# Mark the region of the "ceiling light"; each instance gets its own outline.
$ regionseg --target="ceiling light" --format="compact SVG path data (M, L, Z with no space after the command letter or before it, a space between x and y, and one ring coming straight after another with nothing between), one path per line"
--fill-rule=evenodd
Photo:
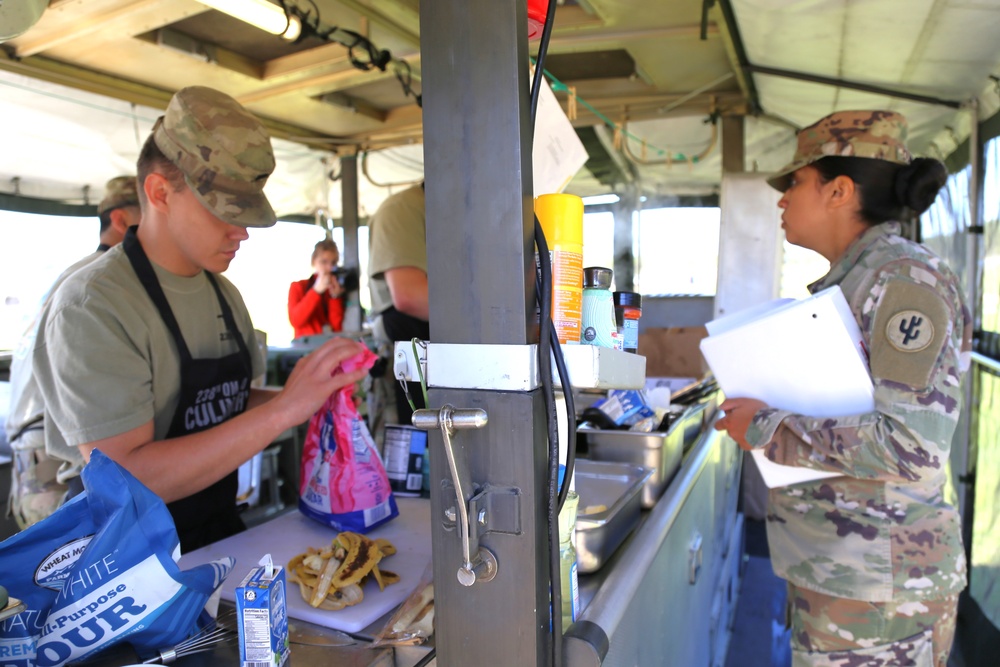
M302 27L299 18L291 14L287 14L283 8L266 0L197 0L202 4L234 17L269 33L280 36L289 41L294 41L300 36Z
M612 204L617 203L620 199L618 195L614 194L606 194L604 195L599 195L584 197L582 198L585 206L593 205Z

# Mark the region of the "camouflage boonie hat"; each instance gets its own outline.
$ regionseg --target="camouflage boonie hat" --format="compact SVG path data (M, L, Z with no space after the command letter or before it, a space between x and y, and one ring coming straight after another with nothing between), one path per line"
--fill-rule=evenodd
M276 216L263 191L266 180L276 167L269 136L262 123L230 96L207 87L193 86L179 90L171 99L164 115L158 119L153 129L154 141L166 157L181 170L187 184L205 207L225 222L244 227L268 227L276 223Z
M128 206L139 206L136 177L130 176L120 176L112 179L106 183L104 196L97 206L98 216L108 211Z
M767 180L768 184L783 193L789 187L792 173L799 169L828 156L856 157L878 159L904 165L910 163L912 157L906 146L908 127L905 118L895 111L844 111L831 114L798 132L796 151L792 161Z

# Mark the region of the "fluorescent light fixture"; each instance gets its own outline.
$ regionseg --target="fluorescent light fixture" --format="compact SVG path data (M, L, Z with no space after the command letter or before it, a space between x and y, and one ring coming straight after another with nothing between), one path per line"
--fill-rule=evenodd
M618 195L614 194L607 194L603 195L599 195L586 197L582 198L584 206L592 205L611 204L617 203L620 199Z
M281 37L289 41L293 41L301 35L301 22L297 16L291 15L287 16L283 8L266 0L197 0L202 4L227 14L267 32Z

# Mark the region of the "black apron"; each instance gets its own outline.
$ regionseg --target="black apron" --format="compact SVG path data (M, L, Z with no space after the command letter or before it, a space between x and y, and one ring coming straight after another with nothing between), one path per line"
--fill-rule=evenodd
M174 438L199 432L215 426L245 411L249 396L252 367L250 353L235 323L232 312L213 275L206 270L205 274L215 291L228 333L234 338L239 348L237 352L217 359L193 359L153 268L136 236L136 226L130 227L123 242L124 250L141 283L156 307L175 342L180 359L180 391L177 406L165 438ZM234 471L205 489L168 505L180 539L182 554L242 531L245 527L237 512L236 501L239 475Z

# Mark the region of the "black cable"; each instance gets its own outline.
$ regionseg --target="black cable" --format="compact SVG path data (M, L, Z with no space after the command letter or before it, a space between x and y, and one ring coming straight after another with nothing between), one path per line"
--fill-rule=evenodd
M362 34L337 26L326 26L321 23L320 12L315 0L307 0L312 7L312 11L302 9L286 0L279 0L280 6L284 9L286 17L290 21L292 16L298 17L302 29L295 43L300 42L309 36L313 36L325 42L340 44L347 48L349 62L356 68L363 71L375 69L385 72L388 66L394 62L400 64L407 71L405 76L399 71L393 72L401 86L405 95L414 97L418 106L422 107L422 96L412 89L412 78L410 65L407 61L393 57L390 51L377 48L373 42ZM365 54L359 57L355 54L355 49L360 49Z
M558 423L555 411L555 399L552 378L551 358L554 349L559 349L558 338L551 321L552 282L551 275L551 263L547 244L537 215L534 219L534 231L538 260L538 277L536 283L536 295L539 301L539 323L538 360L547 428L548 444L547 516L550 554L550 622L552 630L552 665L561 665L561 575L558 533L558 498L559 494L558 479ZM553 346L553 335L557 340Z
M426 667L436 656L436 648L432 648L423 658L414 665L414 667Z
M561 667L562 618L561 611L561 573L559 551L558 518L560 492L558 481L558 423L555 412L555 396L552 384L551 357L555 354L558 367L562 353L551 319L552 282L551 275L551 262L547 243L537 215L534 219L534 233L538 258L536 293L539 303L539 340L538 344L539 364L548 429L549 447L549 488L547 508L550 550L550 619L552 631L552 644L551 651L553 667ZM544 63L552 30L556 8L556 0L549 0L547 12L537 55L534 75L530 92L530 130L533 142L537 106L540 90L544 77ZM561 373L564 388L569 378ZM564 477L564 484L568 488L569 477ZM561 369L566 368L563 360Z
M536 113L541 81L544 79L544 64L554 22L554 16L556 9L556 0L549 0L546 18L539 44L538 53L536 57L535 74L533 79L530 97L530 117L532 136L533 136Z
M570 482L575 468L576 442L577 438L575 401L571 384L562 350L559 344L557 334L553 328L552 335L554 348L556 352L554 355L562 389L565 396L568 428L567 435L567 457L563 484L559 491L557 510L560 513L570 490Z

